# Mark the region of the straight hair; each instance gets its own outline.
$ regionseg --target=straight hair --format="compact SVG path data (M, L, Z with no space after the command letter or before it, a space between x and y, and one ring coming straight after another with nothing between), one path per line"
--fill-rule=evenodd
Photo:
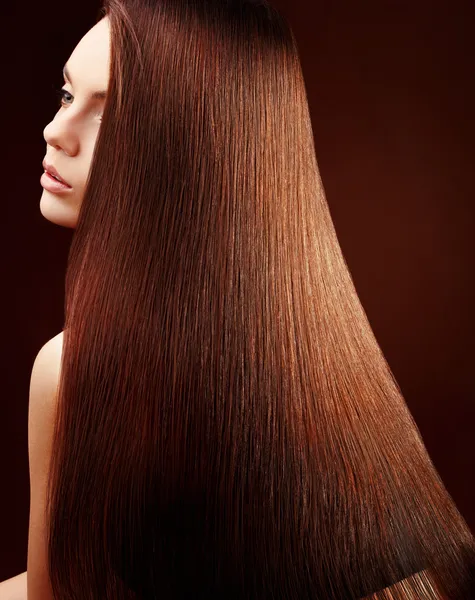
M54 599L354 600L474 599L475 542L472 534L438 475L358 297L335 232L318 167L306 91L296 39L285 17L264 0L104 0L99 13L111 22L111 57L108 96L68 261L65 286L65 323L47 501L48 567Z

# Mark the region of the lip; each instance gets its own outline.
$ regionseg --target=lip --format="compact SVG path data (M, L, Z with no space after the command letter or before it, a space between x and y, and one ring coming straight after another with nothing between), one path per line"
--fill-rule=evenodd
M72 189L72 187L57 180L53 177L46 171L42 175L40 181L41 185L46 189L54 193L59 193L70 192Z
M52 175L59 179L59 181L69 188L71 188L70 184L62 178L58 171L56 170L54 166L50 165L46 162L46 159L44 159L42 164L45 171L46 172L50 175Z

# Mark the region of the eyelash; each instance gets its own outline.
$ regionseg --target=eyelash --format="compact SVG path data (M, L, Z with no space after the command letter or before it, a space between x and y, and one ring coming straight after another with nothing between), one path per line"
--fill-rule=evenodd
M60 107L64 107L65 105L63 101L64 99L64 94L68 94L72 99L75 97L63 88L62 88L54 90L58 99L58 103ZM102 120L102 115L100 118L101 122Z
M58 98L58 103L60 106L64 106L64 101L63 103L64 98L64 94L67 94L73 98L73 96L63 88L59 89L56 89L56 94Z

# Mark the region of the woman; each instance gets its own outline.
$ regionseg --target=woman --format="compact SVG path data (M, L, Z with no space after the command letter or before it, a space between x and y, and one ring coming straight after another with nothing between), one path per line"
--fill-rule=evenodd
M475 542L471 533L436 472L398 386L376 340L356 292L337 239L318 169L306 94L295 38L285 19L264 0L105 0L101 19L71 55L63 106L46 130L46 169L53 166L70 187L45 189L40 208L46 219L75 229L66 278L65 331L42 348L33 367L29 418L31 505L28 555L28 600L48 598L273 599L466 599L474 597ZM93 107L92 92L104 99Z

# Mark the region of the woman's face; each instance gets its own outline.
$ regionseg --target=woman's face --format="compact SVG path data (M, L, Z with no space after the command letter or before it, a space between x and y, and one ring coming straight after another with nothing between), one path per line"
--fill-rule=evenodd
M40 179L44 189L40 201L40 211L45 218L54 223L75 229L94 150L106 98L99 93L107 91L109 79L110 43L109 18L105 17L88 31L75 48L66 65L64 90L60 108L43 133L47 146L43 165L47 171L48 167L54 167L59 175L70 186L58 188L54 180L45 172Z

